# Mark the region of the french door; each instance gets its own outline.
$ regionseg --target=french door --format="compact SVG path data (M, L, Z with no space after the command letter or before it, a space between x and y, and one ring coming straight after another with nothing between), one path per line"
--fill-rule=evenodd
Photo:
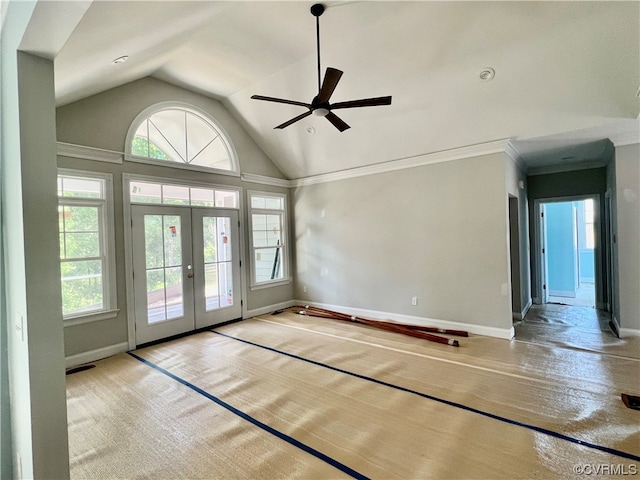
M135 205L131 207L132 213L132 238L134 281L134 307L137 345L203 328L241 317L240 258L238 216L237 210L188 207Z

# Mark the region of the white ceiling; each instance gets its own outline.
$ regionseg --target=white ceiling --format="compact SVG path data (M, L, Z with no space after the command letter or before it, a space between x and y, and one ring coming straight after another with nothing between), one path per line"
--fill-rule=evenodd
M640 2L439 2L423 1L325 2L327 9L320 18L322 69L331 66L345 71L331 102L387 95L393 95L393 105L336 111L352 128L340 134L326 119L311 116L281 131L272 127L306 111L301 107L250 100L250 95L257 94L310 102L317 92L315 18L308 12L313 2L84 1L80 2L47 2L35 12L47 19L39 24L39 35L71 23L75 27L62 47L50 54L55 60L56 95L59 106L149 75L221 100L288 178L300 178L512 137L530 165L540 167L568 156L566 148L594 143L596 150L583 147L572 152L576 162L596 155L602 138L638 135L640 71ZM477 74L488 65L497 71L491 82L482 82ZM128 62L114 66L111 61L129 54Z

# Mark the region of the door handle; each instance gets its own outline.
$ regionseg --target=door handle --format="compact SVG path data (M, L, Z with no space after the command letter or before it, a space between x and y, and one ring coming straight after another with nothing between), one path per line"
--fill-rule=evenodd
M188 265L187 267L188 271L187 277L189 278L193 278L194 275L193 274L192 265Z

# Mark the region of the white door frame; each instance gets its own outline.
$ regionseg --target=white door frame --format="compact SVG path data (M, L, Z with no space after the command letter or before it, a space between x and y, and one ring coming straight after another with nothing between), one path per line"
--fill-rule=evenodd
M179 180L161 177L123 173L122 183L123 187L123 221L124 225L125 279L127 310L127 328L128 347L131 351L136 348L135 333L135 310L133 286L133 262L132 239L132 227L130 185L131 180L135 180L166 184L171 184L196 187L217 188L228 190L234 190L238 192L238 213L240 222L239 235L240 258L241 264L240 270L242 282L241 287L242 299L247 299L247 286L245 269L247 264L246 259L245 239L244 192L242 187L229 185ZM241 306L241 317L245 318L247 306L243 300Z

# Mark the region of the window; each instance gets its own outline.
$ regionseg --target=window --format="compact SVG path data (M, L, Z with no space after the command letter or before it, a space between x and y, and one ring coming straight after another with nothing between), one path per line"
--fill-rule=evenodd
M58 198L62 301L63 315L65 319L115 311L116 300L115 289L115 273L113 231L112 181L110 175L60 170L58 176Z
M288 262L286 222L286 196L281 194L254 192L248 192L249 198L249 208L251 236L252 264L252 286L261 286L288 281Z
M150 181L146 180L131 179L129 183L130 201L132 203L194 206L239 209L239 191L221 187L193 186Z
M238 175L237 161L233 147L220 126L205 114L190 106L173 103L163 103L144 110L132 123L127 137L125 158L129 161L169 165L175 167Z
M585 224L586 232L586 249L594 249L595 245L594 213L594 199L588 199L584 201Z

